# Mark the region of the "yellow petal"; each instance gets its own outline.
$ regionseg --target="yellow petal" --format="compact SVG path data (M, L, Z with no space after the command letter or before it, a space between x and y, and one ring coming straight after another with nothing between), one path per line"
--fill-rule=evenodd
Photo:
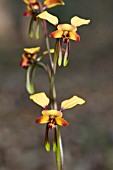
M80 37L76 32L72 31L70 32L69 33L69 38L76 41L80 41Z
M35 3L37 1L35 0L22 0L27 4Z
M70 24L59 24L57 27L58 30L65 31L76 31L78 29L76 27Z
M43 55L47 55L48 53L48 51L45 51L44 50ZM50 49L50 53L54 53L54 49Z
M40 92L42 93L38 93L30 96L30 100L31 99L36 103L44 108L47 106L48 106L49 102L49 99L44 92Z
M49 117L47 116L40 116L40 117L36 119L36 123L41 124L50 122L49 121Z
M40 51L40 47L37 47L33 48L24 48L24 51L27 53L33 54L39 52Z
M32 59L36 59L37 55L36 53L32 55Z
M45 5L48 9L49 8L59 5L64 5L65 3L61 0L45 0L44 3L44 7Z
M57 117L55 118L56 124L57 124L61 126L68 126L69 124L66 120L62 118Z
M28 4L27 7L27 9L30 13L32 10L31 5Z
M82 25L86 25L90 23L90 22L89 18L87 21L87 19L83 19L76 16L75 15L72 19L71 17L71 24L75 26L76 27L78 27Z
M46 11L43 12L36 17L38 17L42 19L46 20L52 24L55 25L59 24L58 23L58 18L55 16L51 14Z
M59 30L57 30L53 32L49 35L51 38L61 38L63 34L63 31Z
M55 110L43 110L42 113L42 115L47 116L53 116L58 117L62 117L62 112Z
M76 96L73 96L73 97L69 99L62 102L61 105L61 109L63 110L71 108L79 104L80 105L84 104L86 102L84 100Z

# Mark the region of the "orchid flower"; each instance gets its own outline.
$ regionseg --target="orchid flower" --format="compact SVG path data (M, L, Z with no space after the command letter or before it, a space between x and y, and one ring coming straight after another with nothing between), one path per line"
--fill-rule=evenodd
M66 66L68 62L69 54L69 39L76 41L80 41L80 37L77 33L77 27L84 25L86 25L90 23L90 20L88 19L84 19L80 18L77 16L72 17L71 20L71 24L63 23L65 24L58 24L58 22L59 22L57 17L53 15L52 15L46 11L43 12L36 17L38 17L42 19L44 19L51 23L52 24L56 26L57 30L51 33L50 36L51 38L55 38L59 40L59 48L58 63L59 67L62 63L62 42L66 43L66 48L64 56L64 60L63 65Z
M46 131L45 146L48 145L49 145L48 133L49 129L54 129L54 139L56 139L56 127L57 125L62 126L68 126L69 123L63 118L62 119L63 114L62 112L67 109L69 109L77 105L81 105L85 103L85 101L79 97L78 96L74 96L71 98L67 100L64 100L61 104L61 108L60 110L56 110L52 109L53 110L48 110L48 106L50 102L49 98L47 97L45 93L41 92L41 93L34 94L30 96L30 100L31 99L37 104L42 107L43 107L44 110L42 112L42 116L40 116L40 117L36 119L36 123L41 124L47 124Z

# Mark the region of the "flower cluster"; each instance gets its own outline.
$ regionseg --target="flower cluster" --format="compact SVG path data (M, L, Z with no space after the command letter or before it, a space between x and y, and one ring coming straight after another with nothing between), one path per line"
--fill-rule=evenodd
M42 2L34 0L23 0L27 6L25 13L24 11L24 16L31 16L29 27L29 38L33 38L35 32L35 38L38 39L40 38L40 29L41 25L43 29L43 33L45 37L46 50L42 52L42 47L38 46L31 48L24 48L24 52L21 59L20 66L27 69L26 80L26 89L30 95L30 99L43 108L42 113L36 120L36 123L41 124L46 124L45 141L45 147L47 151L50 151L50 147L49 134L50 130L53 130L54 134L53 146L53 150L56 155L57 169L60 170L62 169L62 148L60 130L60 126L68 126L69 124L63 117L63 113L66 109L70 109L75 106L84 104L85 100L77 96L74 96L69 99L62 101L60 109L58 109L57 100L57 95L55 85L55 77L57 70L57 65L60 66L62 65L66 67L69 61L70 47L70 39L76 42L80 42L80 36L77 31L80 26L89 24L91 20L81 18L77 16L73 16L70 21L70 23L59 23L58 17L53 15L46 11L49 7L50 8L54 7L58 5L64 5L64 2L61 0L45 0ZM44 69L48 75L49 81L49 99L44 92L39 93L35 93L34 82L34 71L36 67L40 67ZM55 26L55 30L49 33L47 27L47 21ZM54 50L50 45L49 38L52 38L56 40ZM48 55L49 63L47 60L47 56L45 59L44 55ZM34 30L34 22L36 25L36 30Z

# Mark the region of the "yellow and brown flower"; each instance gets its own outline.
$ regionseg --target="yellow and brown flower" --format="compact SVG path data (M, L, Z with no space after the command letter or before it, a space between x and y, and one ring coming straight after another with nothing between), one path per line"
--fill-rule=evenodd
M36 3L36 0L23 0L27 5L27 9L24 13L24 16L31 16L35 13L40 13L40 5L37 1ZM42 5L41 3L42 9L43 10L47 9L45 8L50 8L54 7L58 5L64 5L64 2L61 0L45 0L43 3Z
M57 125L62 126L68 126L69 123L64 119L62 118L63 114L62 112L67 109L69 109L77 105L81 105L85 103L85 101L79 97L75 96L74 96L71 98L62 102L61 104L61 108L60 111L52 109L53 110L48 110L48 106L50 102L49 98L47 97L45 93L41 92L42 93L38 93L30 96L30 100L31 99L37 104L44 108L44 110L42 112L42 116L40 116L40 117L36 119L36 123L41 124L47 124L46 131L45 146L48 146L49 144L48 133L49 129L54 129L54 135L56 140L56 129Z
M33 63L37 56L37 52L41 51L40 50L40 47L36 47L32 48L24 48L24 52L22 56L22 61L21 59L20 66L21 66L25 68L27 68Z
M55 16L50 14L46 11L45 11L43 12L36 17L38 17L42 19L46 20L52 24L56 26L57 30L51 33L50 36L52 38L58 39L59 43L59 44L58 48L59 46L58 59L58 65L60 66L62 62L62 52L61 54L62 50L61 51L62 47L62 42L66 43L66 48L65 52L64 57L63 65L66 66L68 62L69 58L69 39L76 41L80 41L80 37L77 33L77 27L82 26L80 25L85 25L90 23L90 20L80 18L76 16L72 17L71 20L71 24L63 23L65 24L58 24L58 18Z

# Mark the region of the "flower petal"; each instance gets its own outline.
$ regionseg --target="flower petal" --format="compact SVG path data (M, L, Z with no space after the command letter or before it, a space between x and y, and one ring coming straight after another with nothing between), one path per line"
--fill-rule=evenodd
M44 7L45 5L48 9L49 8L59 5L64 5L65 3L61 0L45 0L44 3Z
M36 103L44 108L49 104L49 99L44 92L40 92L42 93L38 93L30 96L30 100L31 99Z
M37 47L33 48L24 48L24 51L27 53L33 54L39 52L40 51L40 47Z
M61 110L65 110L73 107L79 104L80 105L84 104L85 102L83 99L76 96L73 96L73 97L69 99L62 102L61 105Z
M33 14L31 12L27 11L26 11L22 14L25 16L31 16Z
M53 116L58 117L62 117L62 112L55 110L43 110L42 113L42 115L47 116Z
M46 20L52 24L55 25L59 24L58 23L58 18L55 16L51 14L46 11L45 11L40 14L36 16L42 19Z
M82 25L86 25L90 23L90 20L80 18L76 16L75 15L72 19L71 17L71 24L75 26L76 27L78 27Z
M59 24L57 27L58 30L65 31L76 31L77 29L74 25L68 24Z
M53 32L49 35L51 38L61 38L63 34L63 31L59 30L57 30Z
M54 49L50 49L50 53L54 53L55 50ZM47 55L48 53L48 51L44 51L43 54L43 55Z
M61 126L68 126L69 124L66 120L62 118L56 117L55 120L56 120L56 124L60 125Z
M29 59L25 56L23 54L22 59L20 63L20 67L21 66L25 68L27 68L31 63Z
M35 3L37 1L35 0L22 0L27 4Z
M47 116L40 116L40 117L36 119L36 123L41 124L50 122L49 121L49 117Z
M70 32L69 33L69 38L76 41L80 41L80 37L76 32L72 31Z

